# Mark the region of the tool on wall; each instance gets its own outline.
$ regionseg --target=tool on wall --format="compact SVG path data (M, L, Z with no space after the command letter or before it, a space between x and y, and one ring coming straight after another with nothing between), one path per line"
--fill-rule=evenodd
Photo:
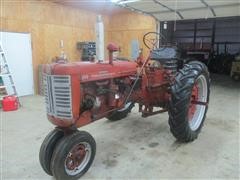
M0 52L1 60L0 77L1 81L0 90L0 100L7 96L15 96L17 100L19 106L20 105L21 105L19 100L15 84L14 83L12 75L9 69L9 65L8 65L5 53L1 41L0 43ZM6 86L10 86L9 88L13 89L11 94L8 93L8 87ZM4 82L4 78L9 78L9 84Z

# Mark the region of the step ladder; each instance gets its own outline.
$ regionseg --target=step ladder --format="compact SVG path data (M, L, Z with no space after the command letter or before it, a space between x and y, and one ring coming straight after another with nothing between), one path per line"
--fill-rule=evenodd
M6 96L16 96L19 106L21 106L17 92L16 87L14 83L12 75L9 69L9 65L8 65L4 50L1 41L0 44L0 51L1 61L0 65L1 65L0 69L1 73L0 71L0 76L2 80L2 85L0 85L0 100L1 100ZM12 89L13 93L14 94L8 94L7 90L7 86L4 85L4 80L3 80L5 77L9 78L10 88ZM4 72L1 71L5 70L4 71Z

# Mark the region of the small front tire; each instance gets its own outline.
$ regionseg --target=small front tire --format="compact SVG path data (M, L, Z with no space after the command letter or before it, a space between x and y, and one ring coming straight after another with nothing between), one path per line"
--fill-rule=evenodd
M72 134L68 135L61 139L59 143L56 147L53 154L51 162L51 169L55 178L58 180L75 180L79 178L87 172L91 165L94 159L96 151L96 143L94 139L88 132L82 131L77 131Z
M58 141L64 136L64 132L60 129L56 128L50 132L46 137L43 142L40 148L39 156L39 160L41 165L43 169L47 174L51 176L53 175L51 170L50 167L51 160L53 152Z

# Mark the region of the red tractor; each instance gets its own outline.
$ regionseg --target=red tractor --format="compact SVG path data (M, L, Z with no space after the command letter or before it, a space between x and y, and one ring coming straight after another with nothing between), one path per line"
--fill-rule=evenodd
M203 63L195 61L184 64L184 60L180 59L177 48L170 46L159 46L159 34L151 32L144 35L143 42L150 50L150 54L147 59L143 59L141 52L137 61L122 61L114 59L113 53L119 49L113 44L108 44L109 58L109 62L91 62L57 63L46 66L44 70L44 83L47 114L49 121L57 127L53 131L49 133L42 143L39 154L41 166L47 174L52 175L57 179L65 180L70 179L77 179L87 172L91 165L94 159L96 151L96 144L94 139L88 132L76 130L78 128L105 117L111 121L116 121L125 118L131 111L135 104L139 104L139 112L142 113L142 117L146 117L160 113L168 112L170 129L173 135L178 141L185 142L190 142L196 139L201 130L204 121L206 117L209 99L209 88L210 86L208 69Z

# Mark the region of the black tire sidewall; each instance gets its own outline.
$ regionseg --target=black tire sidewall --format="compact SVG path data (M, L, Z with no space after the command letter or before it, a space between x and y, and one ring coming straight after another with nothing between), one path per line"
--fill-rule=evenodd
M51 176L53 175L50 167L52 155L54 150L56 146L59 141L64 135L63 131L57 128L56 128L50 132L45 138L41 145L39 155L39 160L41 165L43 169L47 174Z
M51 169L55 178L58 180L74 180L79 178L87 172L91 165L94 159L96 151L96 143L93 137L88 133L84 131L79 131L64 137L59 143L55 149L52 159L51 164ZM91 147L91 156L87 164L83 170L78 174L74 176L71 176L66 173L65 168L65 160L68 154L72 148L76 145L80 143L81 142L88 142Z

